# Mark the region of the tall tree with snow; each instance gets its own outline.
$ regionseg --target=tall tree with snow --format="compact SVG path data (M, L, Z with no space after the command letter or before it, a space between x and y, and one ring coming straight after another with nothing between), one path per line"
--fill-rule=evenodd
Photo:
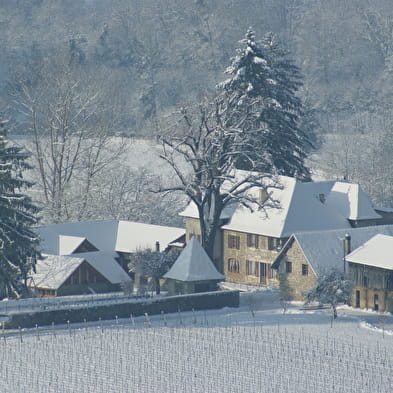
M240 129L250 141L249 145L253 145L253 151L239 157L236 164L240 169L255 170L291 176L304 180L309 180L310 174L304 163L307 150L311 145L310 139L299 127L300 119L302 115L302 103L296 94L301 84L301 78L299 70L289 57L287 52L280 48L274 35L268 33L261 42L256 42L253 30L248 30L245 38L240 42L245 45L232 60L232 64L227 68L226 72L231 77L217 86L223 91L221 98L232 112L234 127L243 116L247 118Z
M30 187L31 183L23 179L22 174L24 170L31 169L25 160L30 156L19 147L13 146L8 146L6 122L2 121L0 125L0 298L23 295L27 287L27 280L29 272L34 265L36 259L39 255L38 246L39 242L38 237L32 228L38 221L37 215L38 210L29 197L21 192Z
M173 168L175 184L171 185L165 184L158 190L162 192L180 192L187 196L197 210L200 224L202 246L214 262L214 247L216 234L222 222L222 212L232 204L240 204L250 209L261 208L274 205L274 201L264 200L262 204L252 191L257 188L278 187L277 183L269 173L260 173L252 171L240 171L235 168L235 162L242 156L246 161L248 152L253 151L249 141L239 130L247 120L245 116L238 119L237 126L232 126L233 122L232 114L222 102L220 98L214 99L207 98L202 100L195 106L181 108L178 121L161 135L162 149L161 157Z

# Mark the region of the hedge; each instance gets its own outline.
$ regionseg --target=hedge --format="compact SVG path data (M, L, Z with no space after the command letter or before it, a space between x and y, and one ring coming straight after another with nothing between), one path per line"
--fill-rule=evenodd
M9 319L5 324L5 329L25 328L55 324L77 323L75 322L106 320L118 318L129 318L131 314L134 316L140 316L146 313L150 315L183 311L217 309L228 307L239 307L239 291L216 291L203 293L146 299L127 301L115 304L71 309L65 309L31 312L23 312L10 315Z

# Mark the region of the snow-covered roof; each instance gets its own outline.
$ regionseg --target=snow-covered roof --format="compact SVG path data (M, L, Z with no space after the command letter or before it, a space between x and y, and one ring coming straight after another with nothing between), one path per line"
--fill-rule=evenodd
M346 260L349 262L391 270L393 270L393 236L381 234L377 234L369 240L362 245L346 256Z
M49 254L64 254L66 250L71 253L86 239L101 251L111 251L134 252L139 249L149 248L154 249L157 241L160 243L161 250L164 250L171 242L175 241L186 232L183 228L168 227L127 221L111 220L105 220L101 221L92 221L56 224L38 227L36 231L40 234L41 242L42 252ZM78 246L73 250L71 249L81 240Z
M319 181L302 183L291 177L279 176L278 183L281 187L270 187L271 199L278 202L280 208L268 207L264 210L259 210L255 203L253 211L239 204L230 206L223 211L221 218L227 220L226 224L221 227L224 229L252 233L279 238L288 237L294 232L328 230L351 227L349 220L378 219L382 217L376 212L368 195L361 189L359 185L342 181ZM180 215L187 217L198 218L198 212L194 203L190 203ZM254 198L258 198L259 188L254 188L249 192ZM245 171L237 171L243 176Z
M77 257L53 255L46 255L45 259L37 261L36 268L36 273L32 273L31 275L34 281L36 287L51 289L58 289L77 268L84 262L84 258Z
M90 221L66 223L47 225L36 228L37 233L40 235L41 241L42 252L49 254L59 255L59 236L67 236L80 237L86 239L97 247L100 251L111 251L115 250L118 228L118 220L103 220L101 221Z
M377 214L369 197L361 188L359 184L355 184L341 181L337 181L332 188L326 199L325 204L329 207L331 207L343 216L351 220L379 219L381 216Z
M59 255L68 255L73 253L73 252L87 239L83 237L71 236L60 235L58 239L59 243L59 247L58 250Z
M228 224L224 225L223 229L252 233L279 238L288 237L295 232L317 230L327 230L341 228L349 228L350 225L346 218L336 213L334 210L330 209L319 200L319 194L328 191L328 184L322 181L320 193L318 191L318 183L302 183L298 182L293 178L281 176L279 180L282 188L271 188L271 200L276 200L279 204L279 208L273 207L268 207L264 210L259 210L256 206L253 212L242 206L238 206L231 218Z
M36 273L31 274L36 287L51 289L58 289L77 268L85 261L112 284L117 284L123 281L130 281L130 277L117 262L115 259L117 256L116 252L99 252L94 252L75 254L71 256L61 255L44 255L44 259L37 261L36 268Z
M170 270L163 277L185 282L212 280L223 280L224 276L217 271L213 263L194 235L177 259Z
M377 234L381 234L393 236L393 225L386 225L384 226L375 226L359 228L352 228L324 231L305 232L295 233L292 235L279 254L273 262L273 266L277 268L280 261L292 243L296 241L302 252L315 274L318 276L333 268L338 269L343 269L344 246L343 241L346 234L351 235L351 249L357 248Z
M143 249L148 249L155 250L156 242L159 242L161 251L165 250L170 244L178 239L185 234L185 228L180 228L138 223L129 221L119 221L116 245L115 246L116 251L127 252L131 253Z

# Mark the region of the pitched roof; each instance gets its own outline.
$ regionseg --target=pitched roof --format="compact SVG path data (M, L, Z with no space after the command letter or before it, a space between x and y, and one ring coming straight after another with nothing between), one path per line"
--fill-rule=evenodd
M349 220L377 219L382 217L375 210L369 197L363 191L359 185L342 181L322 181L301 183L290 177L279 176L279 185L283 186L279 188L270 187L271 198L279 203L280 208L266 207L264 211L258 210L258 206L255 204L252 211L243 206L236 204L226 207L220 218L229 221L221 228L242 232L252 233L279 238L288 237L294 232L328 230L351 227ZM198 218L198 212L194 203L190 203L180 215L187 217ZM259 189L257 187L249 192L254 199L258 198ZM236 176L245 176L248 171L237 171ZM326 200L324 204L321 200Z
M327 230L341 228L350 228L349 222L342 216L322 203L319 199L319 191L327 192L330 183L322 182L318 191L318 183L302 183L298 182L293 178L281 176L280 181L282 189L272 187L271 198L279 202L279 208L269 207L261 211L256 206L253 212L242 206L238 206L228 223L221 228L225 229L252 233L280 238L289 237L292 233L301 231L322 230Z
M154 249L157 241L159 242L162 250L168 247L171 242L175 241L182 236L185 232L184 228L179 228L147 224L127 221L111 220L103 220L101 221L92 221L56 224L38 227L37 230L41 238L41 246L44 253L57 255L69 251L71 253L86 239L101 251L111 251L134 252L139 249L149 248ZM71 252L72 248L80 241L79 245Z
M393 236L385 235L381 234L377 234L369 240L352 252L346 256L346 260L349 262L391 270L393 270Z
M37 261L36 268L36 273L32 273L31 276L33 278L35 286L38 287L52 289L58 289L77 268L84 262L84 258L77 257L53 255L46 255L45 259Z
M332 188L326 199L326 205L332 208L348 219L353 220L378 219L382 217L374 210L370 197L361 189L360 185L341 181L337 181Z
M71 256L61 255L44 255L45 259L37 261L36 268L36 272L31 274L36 287L51 289L59 289L67 279L83 262L87 262L91 266L111 283L116 284L126 281L131 281L128 275L117 262L115 259L117 255L115 252L99 252L94 252L75 254Z
M49 254L59 255L60 250L59 236L67 236L87 239L101 251L111 251L115 250L118 228L118 220L103 220L101 221L92 221L78 222L55 224L37 227L36 231L40 235L41 241L42 252Z
M196 281L213 280L223 280L224 276L217 271L213 263L194 235L181 253L171 268L163 277L186 282Z
M358 247L377 234L383 234L393 236L393 225L387 225L383 226L375 226L359 228L351 228L325 231L303 232L293 234L273 262L273 267L277 268L281 260L285 255L292 243L296 241L302 252L312 269L314 273L318 276L332 269L343 269L343 259L344 255L343 240L346 234L351 235L351 248L353 249Z
M83 237L71 236L60 235L58 239L59 243L58 250L59 255L68 255L73 253L73 252L87 239Z
M158 242L162 251L166 249L170 244L178 239L185 234L185 229L183 228L154 225L128 221L119 221L118 227L117 238L115 247L116 251L129 252L135 252L141 249L147 249L155 250L156 242Z

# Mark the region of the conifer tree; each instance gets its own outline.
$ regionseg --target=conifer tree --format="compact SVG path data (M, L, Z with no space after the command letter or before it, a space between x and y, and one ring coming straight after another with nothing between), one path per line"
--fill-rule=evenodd
M231 66L227 68L226 73L230 75L228 79L217 86L223 91L221 98L226 105L226 110L231 113L232 120L230 126L235 126L240 119L247 118L246 122L242 121L242 126L240 130L249 141L247 145L249 150L240 155L236 165L241 169L252 170L296 177L302 180L309 180L310 174L304 163L307 151L310 146L310 139L299 127L302 110L302 104L296 94L301 84L301 78L299 70L289 57L287 52L278 45L273 34L267 34L261 42L256 41L253 31L249 30L241 42L245 45L232 60Z
M31 169L26 160L29 155L18 146L8 146L6 125L6 121L0 121L0 127L0 298L24 295L27 288L27 282L28 274L34 266L36 259L39 255L38 246L38 237L32 228L38 221L37 215L38 209L32 202L30 198L22 193L25 189L30 187L31 183L23 179L22 174L24 170Z

